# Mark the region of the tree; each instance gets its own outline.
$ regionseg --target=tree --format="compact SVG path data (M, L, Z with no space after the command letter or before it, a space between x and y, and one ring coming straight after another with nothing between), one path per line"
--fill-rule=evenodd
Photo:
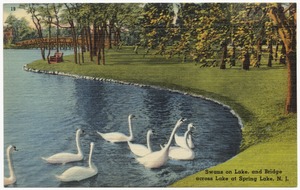
M27 13L29 13L37 31L39 39L39 47L41 51L41 55L43 60L46 60L45 55L45 44L43 40L43 29L41 23L42 19L41 16L38 11L40 4L20 4L20 8L21 8L27 11Z
M44 5L46 6L44 12L45 17L46 17L45 19L46 23L44 24L48 25L48 50L47 59L49 65L50 63L50 58L51 48L52 48L50 43L51 35L51 29L52 17L50 11L49 4Z
M166 47L169 41L172 39L171 34L169 30L172 28L173 16L173 5L169 3L147 3L143 8L144 10L142 24L143 28L143 40L146 46L147 46L152 49L157 49L157 54L158 54L162 55L166 53Z
M78 10L76 5L71 3L70 4L66 3L65 2L66 11L64 15L64 17L67 21L71 30L72 37L72 41L74 54L74 60L75 64L78 64L78 57L77 53L78 43L77 33L76 24L76 15Z
M130 37L135 39L138 41L141 30L141 26L138 22L143 9L142 8L141 4L131 3L118 3L116 4L112 4L109 9L110 9L110 14L108 24L109 22L109 31L108 36L109 44L110 48L112 44L111 42L112 38L112 32L114 32L114 39L115 45L121 46L122 43L126 40L125 36L127 32L127 37L131 36Z
M297 113L297 92L296 88L297 84L296 73L296 68L297 64L296 59L296 22L297 24L296 15L296 3L290 3L285 10L281 3L272 4L269 8L268 14L271 19L276 27L280 37L283 42L285 48L286 54L286 60L288 71L288 92L286 100L286 108L285 106L286 113Z
M59 39L60 32L59 27L59 17L58 15L60 10L62 6L61 4L52 4L53 12L54 12L54 16L56 21L55 26L56 24L56 52L59 52L59 48L60 48L58 39Z
M5 21L6 26L7 28L11 28L13 33L13 38L11 43L15 43L21 41L33 38L35 38L35 34L36 35L33 29L29 27L29 23L28 22L25 18L21 18L19 19L13 15L9 15Z
M283 44L282 49L282 54L281 59L284 57L287 65L288 75L288 91L286 99L285 109L286 113L297 113L297 92L296 87L297 85L296 74L296 25L297 21L296 16L296 4L294 3L285 4L277 3L271 3L269 4L254 4L250 7L248 12L253 11L254 15L260 11L263 19L269 17L273 23L271 24L265 23L268 25L267 30L267 35L269 35L269 44L271 44L271 36L275 36L273 28L275 28ZM269 45L269 62L270 62L272 51L271 45Z

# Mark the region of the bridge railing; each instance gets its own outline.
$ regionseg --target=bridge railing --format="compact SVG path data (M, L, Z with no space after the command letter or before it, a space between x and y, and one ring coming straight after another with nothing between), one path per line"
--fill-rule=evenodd
M38 46L43 45L47 46L50 42L50 45L53 45L59 43L61 45L72 45L73 41L74 40L70 37L59 37L61 38L56 39L58 38L39 38L27 40L21 41L16 43L16 45L21 47L22 46ZM79 38L77 43L80 45L81 45L81 38Z

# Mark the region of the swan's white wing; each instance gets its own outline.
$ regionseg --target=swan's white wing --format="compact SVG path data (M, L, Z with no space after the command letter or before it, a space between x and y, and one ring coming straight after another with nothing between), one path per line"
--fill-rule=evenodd
M182 146L184 143L183 144L184 137L183 136L179 136L176 134L175 133L174 140L175 138L175 142L178 146Z
M133 154L135 154L137 156L144 156L152 152L145 146L140 144L135 144L128 142L129 147Z
M58 179L58 180L66 182L71 181L79 181L93 176L97 174L97 171L92 168L88 167L75 166L68 169L60 175L55 177Z
M170 148L169 152L169 156L171 159L178 160L190 160L194 159L195 156L194 151L180 147L173 147L171 148Z
M43 158L42 156L42 160L43 159L49 163L56 164L64 164L70 162L79 161L83 159L83 156L78 154L69 153L61 152L63 153L58 153L47 158Z
M168 159L168 155L166 151L166 149L162 149L162 150L150 153L143 157L136 158L136 159L139 163L144 165L147 168L158 168L165 164Z
M115 142L125 142L129 140L129 137L123 134L124 133L115 132L107 133L103 133L97 132L99 135L107 141L114 143Z

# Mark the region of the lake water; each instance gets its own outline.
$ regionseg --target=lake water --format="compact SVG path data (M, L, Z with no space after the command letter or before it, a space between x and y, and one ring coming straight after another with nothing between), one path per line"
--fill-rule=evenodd
M36 50L4 50L4 150L10 144L16 145L19 150L12 155L17 179L17 183L12 187L145 187L166 186L189 175L221 163L233 157L238 153L241 140L241 127L238 123L238 119L232 114L228 108L207 100L164 90L105 82L86 80L63 76L32 73L22 70L24 65L40 58L40 52ZM137 117L132 121L135 143L146 144L146 133L148 129L153 129L155 133L151 138L153 150L160 150L159 145L166 143L177 120L183 116L188 119L177 132L181 136L185 132L188 123L193 122L196 129L192 131L196 156L193 161L176 161L170 160L162 168L150 170L137 163L134 156L128 148L127 143L113 144L104 141L95 131L105 132L118 131L128 134L128 127L127 118L129 114L133 114ZM79 182L61 183L54 177L70 167L79 165L86 166L89 152L89 142L96 142L92 160L98 168L99 174L93 177ZM85 157L83 161L59 165L46 164L41 158L63 151L76 153L75 134L77 128L83 129L85 133L80 140ZM8 171L6 155L4 155L4 174L8 175Z

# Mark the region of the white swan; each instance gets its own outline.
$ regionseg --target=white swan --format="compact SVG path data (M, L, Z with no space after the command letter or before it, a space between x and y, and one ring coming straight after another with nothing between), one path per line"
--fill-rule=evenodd
M135 117L134 115L130 114L128 117L129 131L130 135L128 136L125 135L125 134L118 132L102 133L97 131L98 134L107 141L112 142L110 143L120 142L124 142L131 141L133 140L133 136L131 123L131 119Z
M15 183L16 181L16 177L14 171L13 162L11 157L11 153L15 151L17 151L16 147L12 145L9 145L7 148L7 154L8 164L10 176L7 178L8 177L4 177L4 186L7 186Z
M184 148L194 148L194 143L192 142L192 138L190 133L187 138L189 139L187 139L188 145L188 147L186 145L185 141L186 141L184 136L178 136L176 133L175 136L175 143L179 146ZM193 123L189 123L191 124L188 124L188 128L187 131L189 131L193 128L196 128L193 125Z
M92 161L92 153L94 148L94 144L92 141L90 144L90 150L88 164L89 164L88 167L79 166L75 166L68 169L58 176L59 175L54 176L59 180L64 182L77 181L81 181L81 180L89 178L97 174L98 173L98 169L97 168Z
M143 165L147 168L158 168L164 165L167 161L169 157L168 156L169 148L173 139L175 133L178 128L179 127L180 127L185 119L182 118L178 120L171 134L168 142L166 146L161 149L161 150L150 153L143 157L136 158L136 159L139 163Z
M195 154L193 150L188 146L188 136L190 132L189 130L187 131L186 131L184 135L185 141L185 145L187 148L180 147L176 147L174 146L170 147L169 152L169 157L174 160L193 160L195 158Z
M146 155L152 152L151 146L150 143L150 135L154 134L153 133L152 130L148 130L147 135L147 147L144 145L138 144L134 144L129 141L128 142L129 147L132 153L136 155L136 156L140 156L141 157Z
M77 154L73 153L69 153L63 152L55 154L47 158L42 157L42 159L48 162L48 163L55 164L64 164L70 162L79 161L83 159L83 154L81 148L79 139L81 134L83 134L83 130L79 129L76 132L76 144L78 152Z

